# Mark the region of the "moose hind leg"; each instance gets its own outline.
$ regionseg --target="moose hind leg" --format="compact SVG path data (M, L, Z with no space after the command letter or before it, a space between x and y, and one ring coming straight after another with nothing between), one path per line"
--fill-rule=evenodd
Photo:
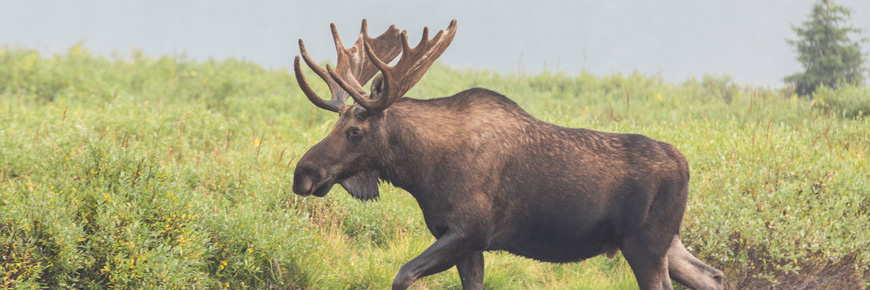
M668 252L668 267L670 276L676 281L684 285L693 289L700 290L712 289L713 290L724 289L724 276L723 272L707 265L698 259L686 250L678 235L673 238L671 246Z
M653 234L648 230L644 230L632 235L624 238L623 242L620 249L635 275L640 289L645 290L673 289L670 280L668 272L668 259L667 254L670 243L670 235L665 236Z

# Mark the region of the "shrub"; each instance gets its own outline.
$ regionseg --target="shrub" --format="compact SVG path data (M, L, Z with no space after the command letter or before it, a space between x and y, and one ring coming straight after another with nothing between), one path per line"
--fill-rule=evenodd
M870 88L865 87L845 86L835 90L825 87L821 87L813 93L813 106L835 115L850 118L860 118L870 114Z

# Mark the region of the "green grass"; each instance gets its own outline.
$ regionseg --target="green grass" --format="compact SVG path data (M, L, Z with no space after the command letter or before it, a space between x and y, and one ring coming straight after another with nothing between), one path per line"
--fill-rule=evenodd
M110 59L93 55L79 45L60 55L42 56L33 51L8 47L0 49L0 286L15 288L233 288L387 289L399 267L434 242L411 195L385 184L378 202L357 202L337 187L325 198L300 198L291 192L294 163L328 132L338 116L310 105L286 70L270 70L239 60L197 62L173 56L150 58L139 52ZM707 76L675 84L642 74L510 76L483 71L459 71L437 64L408 95L422 98L448 96L471 87L485 87L505 94L540 119L560 125L615 132L638 133L673 144L685 154L692 168L691 193L683 228L684 244L699 258L725 271L731 285L759 280L784 286L796 275L815 275L828 264L846 261L854 279L870 281L870 214L870 123L865 107L870 94L866 88L827 89L811 102L785 90L737 86L727 76ZM570 264L541 263L503 253L486 253L487 289L623 289L636 287L632 273L622 257L611 260L601 257ZM460 281L454 269L416 282L417 288L460 289ZM327 92L325 84L311 82L322 95Z

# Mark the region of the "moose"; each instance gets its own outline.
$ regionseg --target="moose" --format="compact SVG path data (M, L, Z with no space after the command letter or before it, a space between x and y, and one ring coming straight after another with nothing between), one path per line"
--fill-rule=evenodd
M402 97L410 90L451 43L457 31L456 19L430 39L426 27L418 45L410 48L407 33L392 26L375 39L369 36L365 19L357 42L349 48L343 45L334 24L330 24L337 53L335 68L318 66L307 53L303 40L299 40L300 53L308 66L327 83L332 99L321 99L304 78L298 55L294 61L295 78L304 94L315 106L340 114L330 134L306 152L294 168L293 191L299 195L324 197L336 182L354 197L365 201L379 198L378 181L388 182L412 194L421 209L427 228L437 240L418 256L402 266L393 281L392 289L407 289L415 280L456 266L464 289L483 289L484 251L504 251L541 261L560 263L578 261L603 254L611 258L620 250L628 262L641 289L672 289L671 278L693 289L724 289L724 273L707 265L688 252L679 238L680 227L687 203L689 171L686 159L674 146L635 134L620 134L561 127L536 119L507 97L489 90L474 87L449 97L420 100ZM378 72L368 93L362 87ZM401 53L394 66L388 64ZM353 104L344 103L351 96Z

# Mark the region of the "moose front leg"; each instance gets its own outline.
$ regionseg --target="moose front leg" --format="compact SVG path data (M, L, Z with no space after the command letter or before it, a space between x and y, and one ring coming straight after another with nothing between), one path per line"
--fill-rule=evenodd
M470 253L461 258L456 265L462 284L463 290L483 290L484 264L484 259L482 251Z
M441 272L446 270L458 263L463 264L460 268L469 270L478 266L474 264L480 263L480 271L479 276L482 283L482 276L483 260L481 251L484 247L479 247L481 239L474 238L464 234L448 231L421 254L409 262L402 266L400 270L394 279L392 289L397 290L402 290L406 289L415 281L423 277ZM463 288L467 283L463 281ZM478 259L473 256L480 255ZM465 265L471 266L470 268Z

